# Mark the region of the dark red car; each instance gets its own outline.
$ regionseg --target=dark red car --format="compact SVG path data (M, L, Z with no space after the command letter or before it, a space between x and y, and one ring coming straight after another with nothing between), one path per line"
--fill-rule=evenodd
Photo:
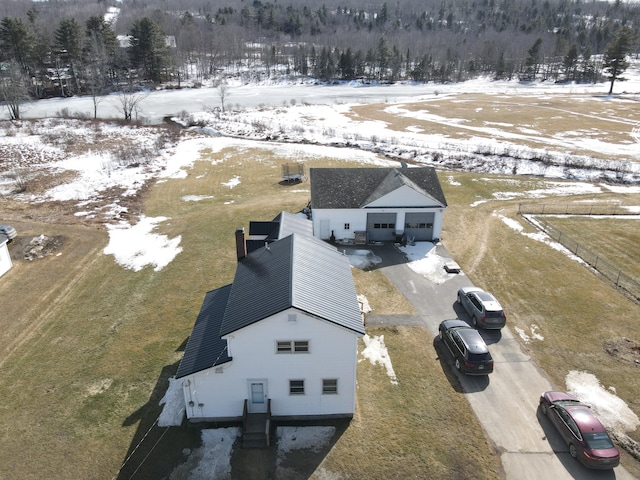
M582 403L574 396L568 393L553 391L542 393L540 400L540 409L547 417L559 432L569 447L569 453L587 467L595 469L611 469L619 465L620 459L620 453L613 443L605 428L588 405Z

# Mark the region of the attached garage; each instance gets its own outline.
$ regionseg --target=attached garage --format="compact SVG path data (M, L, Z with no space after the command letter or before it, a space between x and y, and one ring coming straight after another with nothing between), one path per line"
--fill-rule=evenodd
M409 168L403 164L402 168L310 168L311 196L309 205L314 236L339 243L350 242L360 244L366 233L365 241L386 242L396 242L402 236L410 237L417 241L430 241L439 240L442 232L443 216L447 203L434 167Z
M435 215L433 212L427 212L411 213L407 212L405 215L405 221L404 232L408 238L412 238L416 241L431 241L433 238L433 234Z
M387 241L395 239L396 225L396 221L397 213L367 213L367 236L369 241Z

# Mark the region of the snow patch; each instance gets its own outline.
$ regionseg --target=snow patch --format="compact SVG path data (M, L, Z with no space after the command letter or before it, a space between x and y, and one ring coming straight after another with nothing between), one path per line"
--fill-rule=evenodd
M390 378L392 384L396 385L398 384L396 375L393 368L387 349L384 343L384 335L371 337L367 333L362 337L366 347L362 352L362 356L370 361L374 365L379 364L385 368L387 374ZM362 360L358 360L359 363Z
M159 223L169 219L165 217L147 217L143 215L135 226L125 223L117 225L107 225L110 241L103 253L114 256L117 263L126 268L137 272L146 266L155 265L154 271L160 271L172 261L183 249L179 247L181 236L170 239L165 235L152 233Z

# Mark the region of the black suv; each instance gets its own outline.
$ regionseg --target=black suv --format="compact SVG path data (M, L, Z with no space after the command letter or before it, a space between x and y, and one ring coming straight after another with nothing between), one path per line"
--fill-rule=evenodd
M492 357L484 340L478 331L471 327L464 321L457 319L442 321L439 327L439 338L447 347L454 357L456 369L466 374L475 375L486 375L492 372L494 363Z

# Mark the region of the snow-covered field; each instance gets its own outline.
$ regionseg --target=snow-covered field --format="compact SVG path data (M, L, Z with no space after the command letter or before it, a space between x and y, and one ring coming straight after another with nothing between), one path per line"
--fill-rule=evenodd
M360 123L344 115L350 103L391 101L388 111L398 115L411 115L402 102L470 92L540 95L551 93L603 93L607 85L535 85L480 80L457 85L325 86L297 85L276 86L270 85L234 86L229 100L242 106L241 113L219 118L206 111L217 102L215 89L162 92L154 92L145 99L144 114L153 121L184 110L192 120L200 121L206 128L192 129L193 135L151 155L146 163L134 166L121 164L110 154L99 150L74 156L47 142L45 133L72 127L75 135L92 136L91 128L79 122L64 123L43 121L30 127L28 132L6 122L0 123L0 195L15 190L16 171L21 168L43 168L57 173L74 172L72 179L36 195L27 193L11 195L26 202L45 202L55 200L77 201L77 215L87 217L103 215L111 241L104 251L123 267L136 272L149 265L159 272L181 252L180 237L169 238L154 232L155 226L169 219L161 216L153 218L143 216L132 222L122 219L123 207L115 197L108 207L101 205L99 213L91 201L115 187L121 188L123 196L134 195L150 180L159 182L186 176L201 150L220 151L225 148L255 146L271 150L282 159L294 161L301 157L325 156L376 165L397 165L377 154L397 151L399 144L413 142L417 149L445 144L445 139L422 132L411 131L398 134L382 123ZM518 172L545 175L544 187L513 194L506 183L504 191L469 205L471 209L480 202L514 198L543 198L588 192L595 196L604 192L640 193L640 136L639 132L636 141L623 146L608 144L606 138L600 138L595 148L630 157L628 183L613 186L599 181L601 172L594 178L573 170L574 183L561 182L566 173L565 168L536 170L536 165L522 160ZM615 393L614 387L604 387L588 372L569 372L566 388L591 403L608 427L624 431L635 430L640 424L638 417ZM234 428L216 431L202 430L203 452L197 469L192 472L192 479L228 476L231 440L239 434ZM405 250L411 268L439 284L449 279L442 266L444 261L430 245L407 246ZM278 429L278 445L284 456L290 450L329 443L333 433L325 428L309 427L294 430ZM37 102L28 107L26 116L36 118L54 115L64 107L73 112L90 110L89 99L66 99ZM171 381L162 403L161 426L177 425L184 419L180 382ZM382 337L367 337L360 361L367 360L384 368L391 382L396 382L393 366ZM625 101L640 102L640 75L636 66L630 81L619 85L617 89L636 93L625 97ZM137 145L149 144L148 131L112 126L120 135L132 135L131 143ZM517 221L501 216L504 223L516 231L556 248L563 249L542 234L527 234ZM376 260L367 249L352 256L352 264L362 269ZM532 324L531 332L517 331L524 342L545 341ZM271 134L265 125L271 125L286 142L278 143L264 141ZM245 180L240 177L232 177L223 184L231 190ZM468 153L477 147L471 137L463 146ZM183 201L199 201L206 197L185 194ZM278 108L249 110L265 104L265 99ZM505 148L505 138L496 139L496 151ZM361 140L357 148L345 148L346 137L354 144ZM30 152L30 163L16 153ZM100 105L100 110L109 112L107 99ZM640 114L633 131L640 132ZM494 169L498 174L504 171L503 164ZM315 145L296 143L303 138ZM379 140L374 149L371 140L374 136ZM451 175L449 184L455 188L455 179Z

